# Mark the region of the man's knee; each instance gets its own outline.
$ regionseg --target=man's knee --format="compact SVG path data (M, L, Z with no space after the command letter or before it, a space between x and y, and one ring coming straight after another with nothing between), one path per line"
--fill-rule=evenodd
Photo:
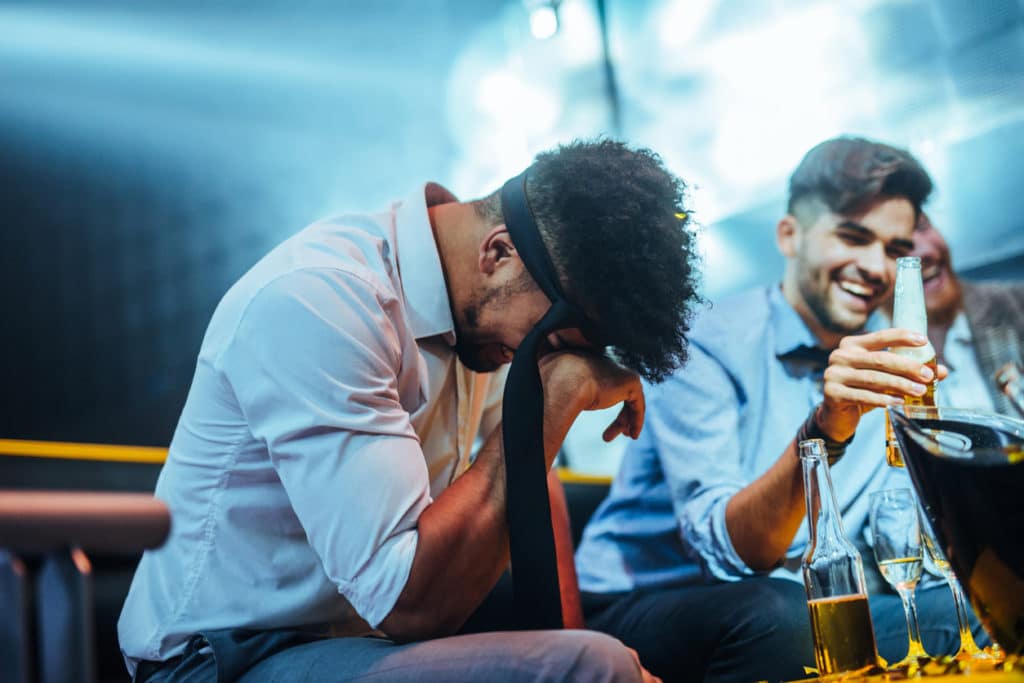
M566 681L613 683L620 683L640 681L641 677L638 663L631 652L617 639L602 633L586 630L568 630L552 634L552 645L559 653L567 667L562 673Z
M803 586L792 581L777 579L765 579L748 582L753 599L738 601L736 608L744 613L736 615L735 622L746 624L750 636L769 636L774 635L781 639L809 640L810 629L806 595Z

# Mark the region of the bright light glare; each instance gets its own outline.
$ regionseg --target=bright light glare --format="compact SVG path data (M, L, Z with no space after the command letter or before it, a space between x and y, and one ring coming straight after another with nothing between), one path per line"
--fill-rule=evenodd
M704 261L704 278L703 285L705 294L714 297L735 287L735 283L750 273L758 271L757 266L748 259L745 252L729 243L721 233L712 229L700 229L696 232L697 248Z
M793 157L820 141L844 130L862 111L871 107L871 101L849 101L838 107L836 94L847 73L865 63L863 42L855 23L839 8L829 5L781 15L777 21L732 35L711 47L714 58L711 66L722 112L717 127L712 154L716 170L732 182L751 186L774 181L785 174L795 161Z
M587 68L598 62L602 57L602 52L599 22L592 2L588 0L563 0L559 5L557 14L559 23L559 41L562 45L558 57L565 68Z
M680 52L694 39L704 26L711 12L718 4L717 0L671 0L656 7L652 14L653 27L658 39L658 46L666 56L671 55L684 54ZM669 60L669 66L681 60Z
M531 10L529 19L530 21L531 34L538 40L542 40L550 38L558 32L559 22L556 10L550 6L541 6Z
M547 131L554 126L558 119L561 107L558 97L548 89L526 82L515 73L504 69L497 69L488 73L481 79L476 95L475 104L478 111L485 114L501 125L530 132Z

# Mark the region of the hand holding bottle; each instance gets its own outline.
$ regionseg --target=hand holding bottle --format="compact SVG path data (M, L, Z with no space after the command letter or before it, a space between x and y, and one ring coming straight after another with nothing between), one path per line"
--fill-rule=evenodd
M902 404L905 396L926 396L929 384L937 378L943 379L948 373L945 367L929 365L890 349L894 347L911 348L926 346L928 340L918 333L898 328L894 328L844 338L837 349L832 352L824 376L824 401L818 415L819 426L831 439L845 441L855 432L861 415L874 408Z

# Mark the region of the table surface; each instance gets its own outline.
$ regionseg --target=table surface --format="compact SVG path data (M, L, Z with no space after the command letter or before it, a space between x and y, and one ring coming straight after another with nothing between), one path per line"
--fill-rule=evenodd
M913 680L923 683L965 683L969 680L973 683L1024 683L1024 659L1017 657L1004 664L995 665L987 663L970 664L963 666L953 662L931 662L923 667L920 674L910 677L900 672L890 672L874 675L845 675L839 674L827 677L805 679L804 683L808 681L848 682L867 683L884 683Z

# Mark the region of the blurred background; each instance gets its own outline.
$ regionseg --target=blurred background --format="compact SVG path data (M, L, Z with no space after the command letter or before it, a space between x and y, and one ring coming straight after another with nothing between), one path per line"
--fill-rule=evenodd
M705 295L711 299L778 277L781 267L773 237L789 173L810 146L835 134L854 132L911 148L938 183L930 214L951 243L958 270L973 278L1020 278L1024 272L1024 232L1020 212L1024 150L1024 0L580 0L166 1L0 3L0 288L2 303L0 437L164 446L168 444L189 384L204 327L224 290L271 247L318 217L342 210L378 210L426 180L440 181L466 200L487 193L524 167L536 152L569 138L609 135L655 149L689 185L706 262ZM574 432L573 466L602 473L614 469L617 448L600 450L585 423Z

